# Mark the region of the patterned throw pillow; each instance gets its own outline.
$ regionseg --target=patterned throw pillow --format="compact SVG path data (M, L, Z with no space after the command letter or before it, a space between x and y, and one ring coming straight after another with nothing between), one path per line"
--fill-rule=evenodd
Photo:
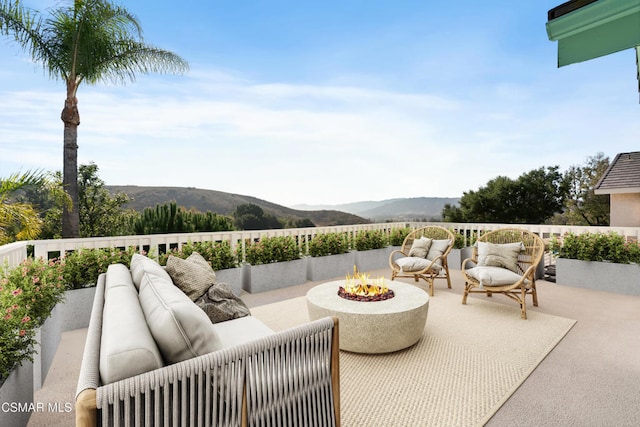
M487 242L477 242L478 246L478 266L490 266L506 268L518 274L518 257L521 251L525 249L523 243L521 242L502 244L495 244Z
M242 300L234 294L228 285L224 283L219 283L214 286L211 286L206 293L196 300L195 302L208 316L212 323L217 323L250 315L250 310Z
M197 252L193 252L188 258L184 259L170 255L167 261L166 270L175 285L180 289L193 301L205 294L210 287L214 285L216 281L216 277L215 273L207 261Z
M424 236L419 239L414 240L408 255L409 257L426 258L433 240Z

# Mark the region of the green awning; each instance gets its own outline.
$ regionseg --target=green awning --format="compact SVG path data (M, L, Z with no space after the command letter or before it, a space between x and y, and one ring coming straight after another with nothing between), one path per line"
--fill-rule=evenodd
M548 12L550 18L546 24L547 33L550 40L558 42L558 67L584 61L620 51L640 46L640 0L572 0Z

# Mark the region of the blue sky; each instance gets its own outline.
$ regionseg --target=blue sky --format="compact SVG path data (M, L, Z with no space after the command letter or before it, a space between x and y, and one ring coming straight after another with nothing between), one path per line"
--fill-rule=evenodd
M190 64L190 71L183 76L143 75L125 86L81 86L78 94L81 123L79 130L79 163L96 162L101 178L110 185L188 186L248 195L289 206L299 204L332 204L403 197L460 197L464 191L475 190L499 174L514 178L537 167L558 165L564 171L601 151L612 159L618 152L637 151L640 127L635 58L632 50L557 69L557 44L548 40L545 28L547 12L563 0L459 0L455 2L416 1L296 0L196 0L180 2L159 0L128 2L126 6L141 22L147 42L182 55ZM0 177L23 170L62 170L62 123L59 118L64 99L64 84L51 79L6 37L0 41ZM56 5L58 1L28 0L23 3L41 11Z

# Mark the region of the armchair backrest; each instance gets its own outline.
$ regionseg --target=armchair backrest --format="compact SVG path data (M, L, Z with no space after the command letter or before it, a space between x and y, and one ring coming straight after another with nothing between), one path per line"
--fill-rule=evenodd
M518 257L518 268L523 275L531 265L537 266L543 257L545 249L544 241L536 234L528 230L516 228L504 228L488 232L478 237L477 241L498 244L515 243L522 242L524 249ZM478 247L474 244L472 259L477 262L478 256Z
M445 228L437 226L428 226L411 231L404 240L401 250L405 253L409 253L414 240L424 237L436 240L444 240L449 239L452 243L443 255L443 258L447 256L455 240L454 234L449 230Z

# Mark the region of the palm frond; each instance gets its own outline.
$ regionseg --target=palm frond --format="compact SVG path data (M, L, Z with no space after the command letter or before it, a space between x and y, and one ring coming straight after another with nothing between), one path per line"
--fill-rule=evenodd
M6 178L0 180L0 199L1 201L3 196L7 196L16 191L27 187L42 186L46 185L47 181L47 174L37 170L35 171L28 171L24 173L15 173Z
M64 78L64 68L60 62L56 51L52 49L51 38L51 33L44 19L39 12L23 6L18 1L2 0L0 3L0 34L13 36L15 42L19 44L22 49L28 52L32 60L36 63L40 63L52 78Z

